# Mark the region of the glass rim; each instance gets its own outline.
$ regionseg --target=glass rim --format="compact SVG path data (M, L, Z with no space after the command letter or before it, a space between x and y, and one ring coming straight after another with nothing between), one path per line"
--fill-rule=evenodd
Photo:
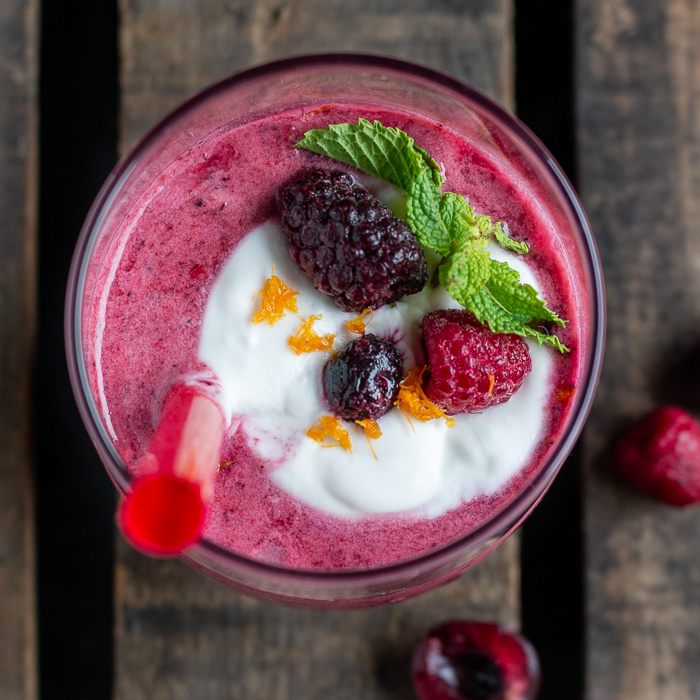
M542 496L576 443L590 411L601 370L605 338L605 299L601 261L588 219L570 182L546 147L519 119L477 89L438 71L400 59L361 53L320 53L286 58L245 69L213 84L194 95L170 112L146 133L114 167L97 195L81 229L71 264L66 293L65 318L65 343L70 381L83 422L116 488L124 494L132 478L95 416L83 361L80 306L77 302L84 282L85 254L98 231L100 222L119 189L119 185L145 154L179 120L207 101L247 82L304 67L339 66L386 70L432 83L479 107L540 163L557 193L567 216L582 243L582 267L591 284L591 346L581 376L586 392L577 394L572 416L565 425L557 447L513 500L466 534L432 550L397 562L361 569L325 570L291 568L249 558L205 539L182 554L182 558L189 561L188 552L200 551L218 560L224 560L237 569L273 579L323 584L381 583L417 566L434 567L453 560L456 554L473 550L495 537L499 539L517 527Z

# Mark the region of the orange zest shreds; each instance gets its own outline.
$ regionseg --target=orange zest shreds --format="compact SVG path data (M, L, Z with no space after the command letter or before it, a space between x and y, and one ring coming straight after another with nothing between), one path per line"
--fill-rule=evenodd
M409 414L423 422L435 419L445 419L446 423L451 429L455 424L455 420L446 415L444 411L430 401L425 394L422 385L422 378L427 366L421 370L416 367L412 369L400 384L399 393L395 404L403 411L410 423Z
M372 321L373 315L373 310L368 308L363 310L360 315L356 318L346 322L346 327L352 332L360 335L364 334L367 326ZM365 321L365 316L370 313L370 318Z
M235 457L231 459L224 459L219 462L217 471L220 472L223 470L227 469L235 463L236 459Z
M492 374L488 374L489 382L488 396L492 396L493 389L495 385L495 376Z
M375 420L367 418L369 419L360 420L354 421L364 429L366 434L369 438L376 439L382 436L382 432L378 424Z
M574 395L577 389L569 383L563 382L558 385L556 391L556 398L559 403L564 404L568 403Z
M337 106L334 104L327 104L319 107L303 114L299 117L302 121L314 116L318 114L333 110Z
M368 445L375 460L377 460L377 456L372 443L371 439L376 439L382 436L382 432L375 420L371 419L366 419L362 420L355 420L356 424L360 426L364 429Z
M335 339L335 335L329 334L320 337L313 328L315 322L321 319L321 315L311 315L308 320L304 321L295 334L289 338L289 346L297 355L322 350L331 350Z
M322 416L317 425L307 430L306 435L313 440L320 443L324 443L326 438L330 438L336 441L336 443L327 444L322 444L322 447L333 447L340 446L344 449L351 452L352 450L351 440L349 432L343 428L339 418L332 416Z
M297 302L296 298L298 292L285 284L281 279L274 274L274 267L270 278L266 280L264 286L253 297L260 295L262 298L260 308L253 316L253 321L256 325L266 320L269 325L273 325L283 317L287 311L297 313Z

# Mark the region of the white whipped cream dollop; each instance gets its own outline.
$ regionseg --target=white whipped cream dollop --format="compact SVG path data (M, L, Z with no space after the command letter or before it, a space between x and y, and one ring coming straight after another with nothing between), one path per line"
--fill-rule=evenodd
M336 333L336 350L358 336L347 330L345 323L358 315L339 310L328 296L316 290L307 276L292 261L280 226L270 220L248 234L219 274L207 303L199 348L200 358L211 367L221 381L223 409L233 418L239 420L250 448L269 465L270 477L282 488L305 503L332 514L345 517L403 512L416 517L435 517L478 496L494 494L527 463L542 434L545 408L550 388L551 350L530 343L533 369L517 393L509 401L478 414L457 414L455 427L449 429L444 420L410 423L400 410L393 409L378 421L383 434L369 445L362 428L346 425L352 437L352 451L324 447L306 436L307 429L317 424L321 416L330 414L323 397L321 374L330 352L319 351L298 356L288 347L288 339L311 314L323 316L313 327L319 334ZM377 309L366 331L395 340L404 360L404 371L424 363L419 322L432 309L461 307L440 287L433 289L428 285L421 293L405 298L394 306ZM274 274L298 292L298 314L290 313L274 325L252 323L255 296L275 266ZM538 287L533 273L520 259L493 246L492 257L505 260L520 273L522 281Z

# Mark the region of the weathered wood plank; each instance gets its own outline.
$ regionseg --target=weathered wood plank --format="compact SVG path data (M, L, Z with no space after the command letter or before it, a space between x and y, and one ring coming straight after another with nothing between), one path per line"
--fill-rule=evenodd
M587 638L587 698L599 700L684 700L700 696L700 510L675 511L632 492L614 476L609 449L618 431L658 403L677 403L697 412L700 408L697 367L700 336L700 4L695 0L578 0L576 39L581 178L580 189L598 239L606 275L609 318L608 348L600 390L586 433Z
M451 617L493 618L515 627L519 619L518 541L516 536L457 582L414 600L380 610L345 613L324 613L286 609L250 600L194 574L178 563L147 560L119 543L117 578L116 696L117 700L192 698L283 700L290 698L384 699L410 696L407 654L426 628ZM431 0L289 1L206 0L195 5L184 0L122 0L121 41L123 76L122 144L129 146L156 119L199 88L244 67L287 55L328 50L352 50L388 54L426 63L478 86L509 106L512 102L513 68L512 9L511 0L464 3Z
M123 90L122 146L127 149L151 126L173 107L205 86L246 67L282 57L324 51L350 51L386 54L428 65L465 80L512 108L514 77L514 49L512 37L512 0L479 0L461 4L448 0L356 0L352 2L312 0L207 0L195 4L180 0L120 0L122 23L120 29Z
M243 597L199 575L176 562L146 560L120 543L120 562L117 572L117 629L116 698L134 700L259 700L320 700L331 697L335 700L387 700L412 697L409 674L410 650L427 629L443 621L458 618L497 619L514 628L518 623L518 578L516 538L511 538L496 552L456 582L404 603L368 611L328 612L289 609Z
M0 5L0 193L0 631L0 697L9 700L29 700L37 697L34 528L33 490L31 474L30 423L30 376L33 359L35 327L36 212L37 196L37 57L38 3L33 0L5 0Z

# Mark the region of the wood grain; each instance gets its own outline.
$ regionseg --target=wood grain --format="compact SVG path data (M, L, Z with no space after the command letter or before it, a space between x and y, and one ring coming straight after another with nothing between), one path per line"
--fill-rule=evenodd
M512 33L512 0L473 0L466 4L449 0L278 0L202 0L194 4L185 0L120 0L121 15L120 46L122 65L123 106L121 128L123 150L129 147L153 124L176 105L210 83L252 65L287 56L326 51L351 51L384 54L426 64L472 84L512 108L514 77L514 51Z
M116 698L134 700L230 700L327 700L395 700L412 697L408 664L412 647L429 628L445 620L458 618L497 619L512 628L518 624L518 545L513 536L495 553L454 583L398 605L364 611L328 612L289 609L248 598L206 579L177 562L161 562L145 559L120 542L117 576L117 631Z
M4 700L30 700L37 697L34 529L29 415L30 377L34 353L35 309L37 147L37 1L4 0L0 5L0 188L0 661L0 697Z
M700 66L700 3L695 0L577 0L576 24L580 178L580 189L600 247L606 277L609 319L608 344L601 385L586 434L585 518L587 569L587 698L599 700L687 700L700 697L700 509L676 511L635 493L615 477L609 451L619 431L643 413L662 403L675 403L700 412Z
M297 699L373 700L411 697L408 669L409 650L428 628L451 617L470 617L498 620L514 628L519 622L518 540L517 535L458 581L413 600L383 609L346 613L324 613L286 609L245 598L195 574L178 563L147 560L120 543L117 549L116 700L214 699L279 700ZM237 70L278 57L311 52L351 50L404 57L433 67L470 82L510 106L513 101L512 0L481 0L467 4L445 0L324 0L257 0L203 0L195 4L184 0L121 0L122 106L122 145L128 148L155 120L198 89Z

